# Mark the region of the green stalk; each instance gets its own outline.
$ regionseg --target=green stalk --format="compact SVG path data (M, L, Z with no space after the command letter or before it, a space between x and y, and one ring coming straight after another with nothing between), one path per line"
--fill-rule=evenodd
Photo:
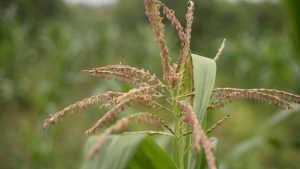
M178 145L178 149L177 153L179 158L179 169L183 169L185 168L184 161L185 144L185 140L183 136L182 128L183 126L182 121L179 115L179 118L177 120L175 134L176 132L177 137L176 137Z
M173 112L175 116L175 137L173 147L173 156L174 160L177 165L179 169L185 169L184 164L184 146L185 142L183 141L182 132L182 125L181 114L176 102L176 96L173 91L170 91L171 95L173 108Z
M177 106L176 100L177 102L178 100L177 95L173 94L175 93L173 92L170 94L172 95L173 105L173 112L175 115L175 136L173 154L174 160L177 165L179 169L186 169L187 167L188 158L188 154L186 151L188 148L189 139L189 135L185 135L188 131L187 125L183 120L182 114L180 109Z

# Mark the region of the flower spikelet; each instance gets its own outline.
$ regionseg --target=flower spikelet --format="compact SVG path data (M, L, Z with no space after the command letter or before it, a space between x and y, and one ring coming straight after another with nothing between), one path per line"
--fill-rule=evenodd
M155 40L158 45L159 45L160 49L161 62L162 62L164 76L164 80L168 80L168 78L170 71L170 59L169 50L166 43L164 35L164 26L162 22L162 19L160 15L159 9L159 5L152 0L144 0L145 10L146 8L146 14L148 17L148 19L152 27L152 29L155 35Z
M194 2L192 1L188 1L188 10L186 16L186 20L187 22L185 30L186 37L186 41L185 41L186 43L184 49L185 47L184 51L185 49L184 53L187 54L188 50L190 50L191 33L192 29L193 17L194 6Z
M140 116L135 116L135 118L133 120L138 123L144 124L148 124L156 128L160 128L164 127L164 121L163 121L159 118L158 117L148 113L147 114L145 113L143 114L138 115Z
M285 108L292 109L292 105L288 102L284 100L283 100L277 96L272 95L264 93L258 91L248 90L242 90L244 91L235 92L225 95L222 97L216 102L212 104L207 108L212 109L218 109L224 107L225 104L230 103L235 100L247 99L251 99L264 102L275 105L276 106L280 108Z
M114 80L130 84L136 87L139 86L140 86L147 84L141 80L134 77L131 77L130 75L122 73L109 71L105 70L101 70L103 71L90 71L91 74L96 77L103 79Z
M300 103L300 96L290 93L282 91L281 91L274 89L262 89L264 88L258 89L247 89L229 88L215 88L213 92L214 97L222 97L231 93L236 92L260 92L262 93L271 95L279 97L281 99L289 102Z
M184 44L182 50L180 52L177 63L178 64L177 71L176 69L177 73L179 69L186 60L187 57L190 52L190 44L191 38L192 26L193 20L194 2L192 1L188 1L188 10L186 14L186 20L185 37Z
M174 10L170 9L163 3L159 1L154 1L158 4L162 6L163 12L166 17L170 22L173 27L177 30L179 39L183 42L185 41L185 35L184 30L181 24L175 15L175 14Z
M215 57L214 58L215 61L217 61L220 57L225 46L226 39L223 39L222 43L219 49L218 50L218 51Z
M213 127L212 125L207 131L206 129L206 134L208 134L219 126L228 119L229 119L230 115L226 115L226 116L218 121L214 124L213 123Z
M123 79L120 79L128 83L132 83L135 85L133 86L138 86L146 84L153 85L157 84L161 84L161 82L155 75L151 75L149 72L142 69L138 69L130 66L122 65L109 65L109 66L94 68L93 68L89 70L84 70L92 74L93 76L106 78L107 76L111 75L111 78L116 78L116 77L120 78L123 77Z
M109 111L101 118L100 118L92 128L86 131L86 134L90 135L91 134L95 133L98 129L102 127L109 121L118 114L123 111L131 105L137 102L135 101L138 100L139 96L133 96L128 98L127 98L124 100L123 100L113 108Z
M201 126L191 105L187 102L178 102L178 104L182 111L183 111L186 123L187 123L192 126L193 130L194 140L194 144L195 148L199 153L200 149L200 145L202 145L205 153L209 168L212 169L216 169L215 158L212 151L213 146L209 139L202 128L201 127Z
M157 85L152 85L154 86L144 86L137 88L131 89L130 91L112 99L108 100L108 103L105 104L100 107L101 108L106 108L112 105L116 105L120 103L128 98L135 96L140 96L140 98L137 102L144 106L148 107L150 103L153 96L156 96L153 94L156 94L155 87L156 89Z
M112 92L110 91L105 93L96 95L82 100L75 103L54 114L54 115L49 118L45 120L43 127L46 128L48 128L52 123L52 125L55 124L61 120L64 116L72 113L79 110L85 109L89 107L100 103L104 100L110 99L120 94L117 92Z

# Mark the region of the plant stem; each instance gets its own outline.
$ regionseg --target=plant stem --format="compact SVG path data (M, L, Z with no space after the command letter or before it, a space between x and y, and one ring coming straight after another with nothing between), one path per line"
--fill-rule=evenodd
M185 149L186 145L185 146L186 142L185 137L184 138L183 133L185 133L184 126L185 128L184 122L183 122L181 113L178 110L177 105L176 108L176 126L175 131L177 142L176 140L177 146L177 152L173 152L178 154L176 155L178 159L177 164L178 162L179 169L185 169L184 156Z
M182 137L182 133L180 125L181 126L182 126L181 117L179 109L177 106L176 99L175 100L176 96L175 93L171 90L170 90L172 105L173 113L175 116L175 136L173 148L173 155L174 161L177 165L179 169L184 169L184 159L182 155L183 152L182 151L183 146Z
M175 116L175 122L176 120L175 126L175 130L174 153L173 151L174 160L177 165L179 169L184 169L188 166L187 165L188 156L186 156L186 151L188 147L188 139L187 141L188 136L184 135L184 134L188 132L187 124L184 122L183 117L183 116L180 109L177 105L178 104L177 101L180 100L181 96L178 96L177 92L171 91L170 90L172 105L173 109L173 113Z
M179 159L178 158L178 163L179 169L184 169L184 156L185 140L183 136L182 135L182 128L179 126L181 126L180 121L182 120L178 120L176 127L176 133L175 131L177 138L176 136L177 140L178 151L176 152Z

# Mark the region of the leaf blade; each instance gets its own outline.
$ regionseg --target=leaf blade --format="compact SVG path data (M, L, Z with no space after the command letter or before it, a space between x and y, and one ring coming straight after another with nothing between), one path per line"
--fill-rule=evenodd
M93 159L85 159L82 165L81 169L104 169L108 168L113 169L124 169L127 167L129 160L131 160L139 145L141 143L145 136L143 135L117 135L113 136L109 136L105 142L102 149L101 150ZM93 136L88 139L84 149L85 158L86 158L87 155L90 149L97 141L97 136Z
M203 121L204 123L204 118L207 106L208 106L210 99L211 94L214 87L215 82L216 70L216 62L212 59L197 55L193 54L192 55L193 65L193 69L194 83L195 93L193 103L194 111L196 112L198 119L202 125Z
M159 146L154 143L150 137L146 137L146 135L116 135L112 136L109 136L105 142L100 152L92 159L85 159L81 168L82 169L136 169L143 168L146 166L155 169L162 169L166 168L171 169L175 169L177 168L175 164L169 156ZM85 153L83 154L87 155L90 149L97 141L97 136L92 136L94 137L89 138L84 149Z
M215 81L216 71L217 69L215 60L194 54L192 54L193 70L193 76L195 92L193 100L193 108L199 121L202 126L202 128L205 128L205 123L206 109L209 104L211 94L214 87ZM204 156L200 156L204 154L203 153L199 153L197 154L193 152L190 152L189 159L189 169L196 169L201 168L201 166L205 165L205 160Z
M128 169L138 169L142 168L161 169L175 169L177 168L175 164L168 154L167 154L157 145L148 137L146 137L141 144L138 149L138 150L128 166Z

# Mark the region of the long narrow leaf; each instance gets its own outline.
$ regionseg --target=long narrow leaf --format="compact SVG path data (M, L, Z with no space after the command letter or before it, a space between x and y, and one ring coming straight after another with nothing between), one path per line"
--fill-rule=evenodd
M203 124L203 122L205 115L206 109L209 103L210 97L212 93L212 91L214 87L216 72L216 62L212 59L197 55L193 54L192 53L193 65L193 69L194 83L195 93L193 103L193 107L201 124Z
M216 72L216 64L215 60L201 56L193 54L192 53L194 85L195 91L195 93L193 103L193 108L196 113L197 117L201 124L204 129L205 125L205 119L206 109L209 103L211 94L214 87ZM205 158L201 157L201 153L196 154L193 152L191 152L189 158L189 169L198 169L205 164Z

